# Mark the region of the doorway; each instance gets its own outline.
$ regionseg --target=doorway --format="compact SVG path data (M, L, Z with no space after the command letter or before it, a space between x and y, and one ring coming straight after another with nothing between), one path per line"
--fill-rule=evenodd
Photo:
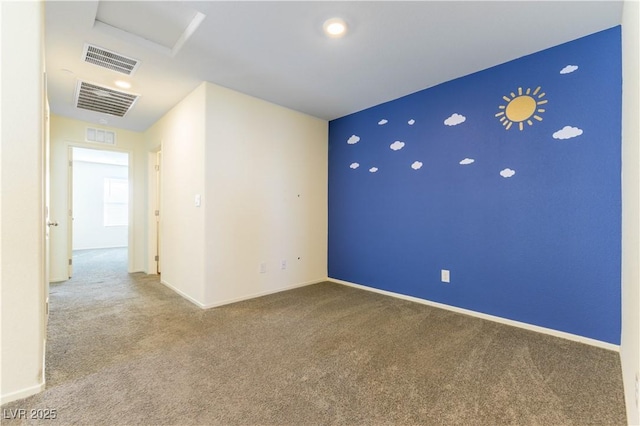
M69 199L69 212L71 219L69 228L69 277L73 276L74 265L82 258L93 259L94 262L113 262L121 258L121 268L126 272L129 241L130 203L129 154L125 152L78 147L69 147Z

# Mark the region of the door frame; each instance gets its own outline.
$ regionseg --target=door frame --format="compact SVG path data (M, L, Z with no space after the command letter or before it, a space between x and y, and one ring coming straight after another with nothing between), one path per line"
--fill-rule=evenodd
M161 273L161 225L162 203L161 191L162 177L162 150L160 146L156 149L147 153L147 219L147 246L146 273L152 275ZM156 262L156 256L158 256L158 260Z

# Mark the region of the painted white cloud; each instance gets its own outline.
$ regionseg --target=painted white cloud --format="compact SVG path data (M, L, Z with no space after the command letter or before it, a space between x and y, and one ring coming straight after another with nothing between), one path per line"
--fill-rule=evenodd
M466 119L466 117L460 114L456 113L454 113L444 121L444 124L448 126L454 126L463 123Z
M350 137L349 138L347 141L348 144L355 144L360 141L360 137L354 134Z
M353 163L351 163L350 168L352 169L356 169L360 166L359 163L355 162Z
M371 167L369 170L369 172L374 173L378 171L378 168L376 167Z
M390 146L391 149L395 151L402 149L405 145L405 143L400 141L394 141Z
M410 119L408 122L409 125L413 125L415 122L415 120L414 119Z
M465 158L458 163L462 165L467 165L471 164L475 162L475 160L470 158Z
M378 125L383 125L389 122L387 121L389 120L384 119L381 119L378 123Z
M567 139L579 136L583 134L583 130L579 128L570 126L566 126L552 134L554 139Z
M560 72L560 74L566 74L571 73L575 71L579 68L577 65L566 65Z
M500 171L500 175L505 178L509 178L515 175L516 171L509 168L506 168Z
M411 168L415 170L422 168L423 164L423 163L419 161L416 161L412 163Z

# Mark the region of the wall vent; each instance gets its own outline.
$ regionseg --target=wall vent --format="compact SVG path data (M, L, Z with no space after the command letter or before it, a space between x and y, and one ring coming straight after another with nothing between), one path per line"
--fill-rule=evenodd
M83 61L127 75L133 75L139 66L140 65L140 61L119 54L109 50L85 43L83 53Z
M86 130L86 141L89 142L106 144L111 145L116 145L116 136L115 132L102 129L88 127Z
M76 91L76 107L88 110L120 117L124 117L133 106L139 97L139 95L124 92L82 81L78 81L78 85Z

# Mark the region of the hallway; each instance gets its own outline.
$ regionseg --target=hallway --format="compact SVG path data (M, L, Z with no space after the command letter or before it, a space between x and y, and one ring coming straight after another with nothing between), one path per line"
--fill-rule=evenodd
M46 364L47 389L97 372L129 352L128 356L144 351L142 343L157 331L162 330L161 324L153 315L159 305L165 305L170 301L183 309L196 308L159 283L159 276L140 273L128 274L127 269L127 247L73 251L74 275L69 281L50 284L50 315L49 319Z

